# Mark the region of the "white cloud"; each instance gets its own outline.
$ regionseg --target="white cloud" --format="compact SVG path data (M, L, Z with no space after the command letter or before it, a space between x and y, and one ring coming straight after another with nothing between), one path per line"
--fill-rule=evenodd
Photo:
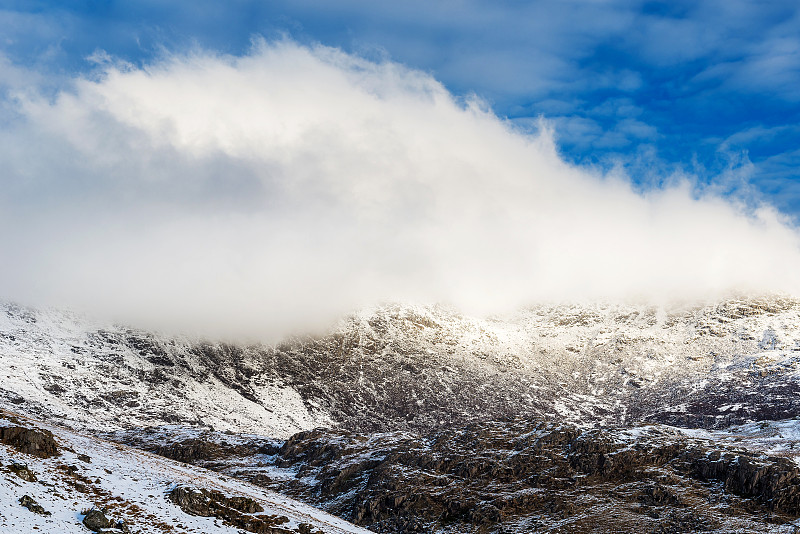
M251 54L236 58L203 53L167 58L144 69L109 64L97 79L79 79L54 100L26 97L19 105L24 117L0 130L0 156L7 171L2 175L0 293L23 299L100 306L115 312L182 321L186 325L275 333L380 300L446 301L473 313L503 311L544 299L609 298L701 298L737 291L798 291L799 235L769 208L747 215L743 208L719 198L698 197L686 183L640 196L622 178L603 177L562 162L545 127L539 136L526 136L476 103L461 105L431 76L388 62L377 64L325 47L309 48L282 42L256 45Z

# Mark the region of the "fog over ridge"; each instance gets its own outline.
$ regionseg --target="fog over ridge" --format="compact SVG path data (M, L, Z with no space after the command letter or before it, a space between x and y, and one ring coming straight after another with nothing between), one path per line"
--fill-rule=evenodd
M799 294L800 250L797 230L772 208L750 209L730 199L700 194L686 181L638 194L623 177L601 174L564 163L545 124L537 135L522 134L479 101L457 99L429 75L388 61L374 62L332 49L281 42L258 42L247 56L231 57L204 51L166 57L142 69L109 59L95 77L78 79L52 99L27 88L3 102L19 115L0 126L0 157L4 163L0 197L1 294L24 301L69 303L186 324L275 332L324 319L378 301L446 302L471 313L498 313L543 300L713 298L734 292Z

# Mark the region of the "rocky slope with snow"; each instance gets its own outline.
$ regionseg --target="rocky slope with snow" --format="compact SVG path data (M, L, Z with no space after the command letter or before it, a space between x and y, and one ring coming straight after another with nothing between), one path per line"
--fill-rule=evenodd
M752 420L791 418L800 415L800 301L783 298L730 300L714 306L670 309L628 306L566 306L534 308L509 317L482 319L465 317L444 308L386 306L348 317L324 337L288 339L275 345L238 345L162 336L115 326L91 324L64 312L37 312L6 304L0 313L0 400L25 413L106 430L167 424L178 424L281 437L319 426L341 426L352 430L385 431L408 429L429 430L473 421L525 416L553 418L578 424L626 424L638 421L662 422L681 426L719 428Z
M524 420L512 422L484 422L422 434L412 431L364 434L332 429L318 429L299 433L284 441L203 431L188 433L174 427L117 433L109 437L174 459L216 470L229 476L284 493L378 532L498 533L525 532L791 533L800 512L800 469L794 460L800 452L790 448L796 441L800 424L775 423L720 431L687 430L663 425L589 430L554 422Z
M163 335L89 321L67 313L3 305L0 320L0 403L15 411L199 465L284 492L380 532L524 532L536 527L566 532L590 532L600 518L616 517L620 531L678 532L695 529L718 532L790 532L800 509L774 500L796 492L794 453L800 408L800 301L783 297L731 299L714 305L665 307L600 304L541 306L503 317L469 318L446 308L387 305L353 314L322 336L289 338L273 345L242 345ZM612 466L633 447L639 469L622 475ZM535 452L543 431L567 437ZM534 454L535 473L507 467ZM581 442L594 457L578 458L568 451ZM716 455L727 460L705 469L702 458ZM743 462L754 467L752 472L734 469ZM455 496L441 489L454 486Z
M363 533L367 531L311 507L258 487L196 467L191 467L157 456L37 421L28 420L10 412L0 411L0 532L48 532L56 534L98 532L159 533L205 533L326 534Z

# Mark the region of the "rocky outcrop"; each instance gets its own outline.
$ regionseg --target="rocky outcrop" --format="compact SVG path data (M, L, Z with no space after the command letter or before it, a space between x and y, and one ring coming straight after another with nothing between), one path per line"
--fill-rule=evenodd
M185 440L170 443L159 446L151 451L162 456L186 463L196 463L200 461L207 461L238 456L251 451L249 448L240 446L233 446L221 443L205 440L201 438L190 438Z
M320 429L299 433L285 442L270 459L275 468L296 476L268 477L262 468L246 469L247 459L236 458L234 475L294 496L375 531L387 533L428 532L499 533L555 529L566 532L663 532L711 531L763 532L765 524L786 524L800 515L800 472L793 462L686 437L669 427L649 426L626 430L592 430L546 422L518 421L476 423L459 430L447 429L425 435L408 432L365 434ZM262 466L266 457L258 456Z
M258 534L291 534L298 531L279 526L289 522L287 517L266 514L254 515L259 512L263 512L263 507L252 499L241 496L235 496L229 497L218 491L182 486L176 486L166 495L169 500L180 507L184 512L194 515L217 518L234 527Z
M110 534L117 533L129 534L130 530L128 526L124 521L118 520L114 520L108 517L105 509L92 508L83 512L84 516L82 523L90 530L101 534L106 533Z
M94 532L99 532L105 529L111 528L115 525L111 519L107 518L104 511L96 509L92 509L87 511L86 511L82 522L88 529Z
M250 514L264 511L262 506L252 499L244 497L228 497L220 492L212 490L190 488L183 486L178 486L169 492L168 499L177 504L185 511L194 515L207 516L214 516L219 510L230 509Z
M8 470L17 475L19 478L28 482L36 482L37 478L34 472L29 468L27 464L18 462L14 462L8 466Z
M214 517L233 527L258 534L324 534L324 532L307 523L300 523L293 527L289 525L290 521L287 517L277 515L261 514L264 510L260 504L251 498L240 496L228 496L218 491L201 488L195 488L178 485L167 493L167 499L181 508L184 512L194 515L209 517Z
M722 481L725 490L741 496L751 497L771 510L796 516L800 515L800 472L796 463L786 458L778 457L763 457L759 455L738 453L726 451L704 451L695 449L682 455L682 459L688 458L688 464L694 475L701 479Z
M23 453L44 458L55 456L59 454L59 447L51 432L41 429L34 429L21 426L0 426L0 442L13 447Z

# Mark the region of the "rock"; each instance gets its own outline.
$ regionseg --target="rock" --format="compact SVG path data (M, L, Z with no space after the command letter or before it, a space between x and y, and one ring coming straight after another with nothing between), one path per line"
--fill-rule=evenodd
M263 507L252 499L242 496L235 496L229 497L218 491L193 488L185 486L177 486L166 495L169 500L178 506L185 512L190 514L221 519L224 523L241 529L260 534L292 534L297 532L278 526L289 522L287 517L264 514L258 515L252 515L257 512L263 512Z
M163 445L152 451L162 456L186 463L193 463L199 460L211 460L235 455L241 452L249 452L248 448L240 451L241 447L235 447L227 446L216 443L200 438L191 438L183 441Z
M4 427L0 427L0 442L13 447L23 453L43 458L55 456L60 454L58 445L54 438L52 433L46 430L33 429L21 426L8 426Z
M297 433L285 442L271 461L278 467L297 471L295 479L270 479L254 468L252 477L240 470L238 476L305 501L374 531L387 533L434 532L491 533L559 530L565 519L570 517L568 532L656 532L671 533L714 530L756 533L765 531L761 517L769 515L771 523L785 524L800 516L800 472L791 460L764 456L707 441L691 439L668 428L642 427L632 431L608 429L592 430L551 422L525 420L519 421L473 423L461 429L444 429L425 435L403 432L361 434L339 429L318 429ZM533 525L529 530L508 525Z
M91 509L85 513L85 516L82 522L86 527L95 532L100 532L104 529L111 528L114 524L111 520L106 517L105 513L101 510L95 509Z
M23 495L19 500L20 505L28 509L32 512L43 515L51 515L51 513L47 511L32 498L28 495Z
M18 477L28 482L36 482L37 480L35 473L28 468L27 464L23 463L18 463L16 462L11 464L8 468L11 472L15 473Z
M680 498L675 494L674 490L661 484L653 484L645 487L638 498L640 502L650 506L663 506L668 505L673 506L682 504Z
M63 386L53 383L43 386L43 389L57 396L67 391Z
M314 529L313 525L306 523L300 523L297 530L299 534L324 534L323 530Z

